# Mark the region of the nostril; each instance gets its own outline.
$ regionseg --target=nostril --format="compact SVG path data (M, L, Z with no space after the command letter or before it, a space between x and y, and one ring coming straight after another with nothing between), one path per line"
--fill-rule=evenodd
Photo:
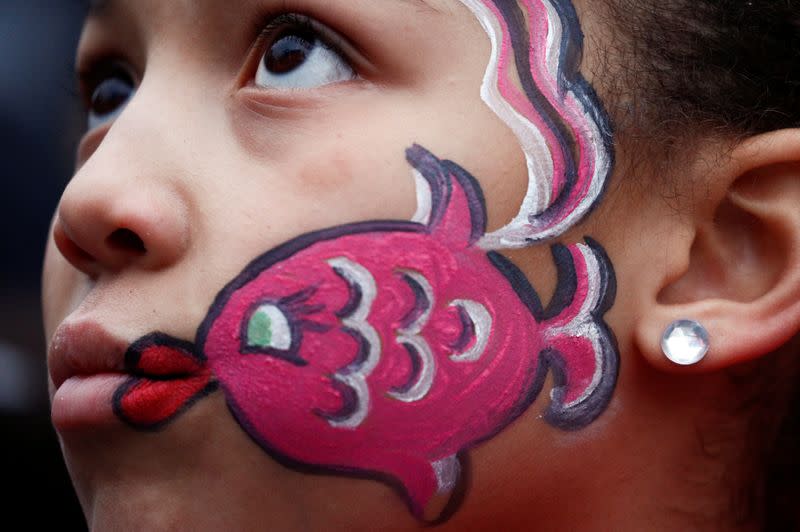
M107 237L106 242L109 247L115 250L141 255L145 254L147 251L143 241L133 230L122 228L114 231Z

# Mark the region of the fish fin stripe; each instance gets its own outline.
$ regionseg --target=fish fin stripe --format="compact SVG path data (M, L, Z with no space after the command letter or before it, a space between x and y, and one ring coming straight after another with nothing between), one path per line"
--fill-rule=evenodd
M429 151L417 144L415 144L406 150L406 157L409 164L428 182L430 190L430 212L427 217L427 225L430 233L442 222L450 202L452 190L451 181L440 160Z
M484 236L479 245L485 249L519 248L558 236L584 219L595 207L604 193L614 165L613 127L600 99L580 71L583 52L583 34L574 6L567 0L522 0L515 2L500 0L462 0L478 17L489 36L492 46L491 59L485 73L481 94L484 101L511 129L519 141L528 163L528 192L517 214L509 224Z
M541 322L544 314L542 305L538 294L522 271L516 265L503 255L495 251L491 251L486 254L490 261L510 283L520 300L526 307L537 322Z
M512 49L518 51L513 56L522 89L530 101L541 114L541 118L546 124L558 142L557 149L561 150L565 166L564 178L566 182L565 188L571 188L577 179L577 165L574 154L576 150L573 134L561 114L562 109L556 109L543 93L533 77L534 67L531 63L530 54L520 52L538 44L532 39L527 27L526 17L521 7L515 2L494 1L495 5L507 24ZM562 39L562 50L575 54L574 43L565 43ZM567 77L562 73L559 80L566 83Z
M568 247L560 244L551 245L551 251L555 265L556 265L558 278L555 292L552 297L547 307L542 313L540 317L540 321L547 321L561 315L574 300L578 284L578 280L574 261L571 253Z
M540 370L550 369L555 379L550 404L544 418L552 425L567 430L579 429L594 421L607 407L615 387L619 371L619 354L615 336L604 320L604 316L613 304L616 296L616 279L612 264L602 247L592 239L586 238L586 244L579 244L566 248L576 263L576 269L585 270L575 277L577 285L563 291L572 292L575 296L570 304L559 303L563 308L561 314L548 319L545 323L548 346L540 356Z
M607 407L616 384L619 368L619 354L614 334L604 321L604 315L612 306L616 296L616 279L612 265L602 247L592 239L586 238L586 243L571 246L555 245L551 250L559 271L559 283L548 307L544 309L537 293L521 270L507 258L496 252L487 253L489 260L504 275L537 322L545 326L547 341L550 345L540 353L535 382L542 384L548 371L553 372L554 386L545 420L552 425L565 430L575 430L586 426L598 417ZM537 395L541 385L534 386Z
M485 197L477 180L470 173L454 162L447 160L441 160L421 146L415 145L407 150L407 159L414 169L428 182L430 189L430 212L427 225L429 234L438 231L450 233L449 227L457 221L458 230L451 233L461 235L464 225L468 226L469 233L466 237L467 247L475 244L485 235L487 224ZM455 201L463 201L470 217L467 225L457 212L455 217L449 217L451 209L456 208ZM454 198L454 184L463 196L463 200Z
M476 178L460 166L452 161L447 160L442 162L447 171L447 174L455 178L456 181L465 195L470 215L470 227L471 229L468 244L471 246L477 243L486 233L487 223L486 204L484 195L481 187Z

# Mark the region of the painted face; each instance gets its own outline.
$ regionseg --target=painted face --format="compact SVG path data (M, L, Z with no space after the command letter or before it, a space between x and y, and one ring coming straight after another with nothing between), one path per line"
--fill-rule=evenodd
M145 127L166 126L165 119L145 107L158 93L142 81L136 94L114 77L95 86L94 100L120 102L116 108L94 107L84 153L92 152L65 195L53 232L61 253L90 278L90 295L61 329L51 348L55 422L64 432L114 417L139 430L156 430L169 426L198 401L219 390L239 427L268 455L294 468L383 479L399 486L415 516L422 518L435 495L450 496L462 480L460 456L504 430L536 400L549 371L556 377L545 420L562 429L579 429L596 419L608 405L616 378L618 353L602 315L614 301L614 271L600 245L593 241L552 248L560 279L552 302L544 308L525 272L498 252L557 237L587 215L601 197L614 157L602 106L577 69L581 43L574 7L566 0L462 0L444 52L428 34L419 39L432 45L424 60L409 61L411 87L431 102L415 101L400 82L368 83L329 43L348 48L347 40L303 16L279 15L271 21L252 81L203 121L208 127L222 114L222 128L180 129L178 135L214 147L205 153L212 162L245 152L244 160L190 169L196 148L167 151L156 141L141 141L176 162L177 176L155 164L131 196L117 196L131 185L121 176L81 197L97 171L121 156L124 140ZM142 317L155 302L139 295L132 344L117 363L122 374L89 390L101 398L91 416L59 411L60 403L81 400L69 383L78 371L65 360L84 347L87 323L115 324L113 302L126 288L154 295L167 286L166 317L154 323ZM475 154L476 138L488 138L500 154L508 142L523 156L516 170L527 192L497 231L488 231L483 182L492 183L495 195L506 190L498 178L507 163ZM172 112L177 118L197 114L193 97L205 98L224 87L203 76ZM47 283L44 291L50 328L71 310L59 293L64 285ZM80 278L51 250L45 279ZM459 79L475 74L472 85L454 91L442 69L456 54L464 60L451 71ZM331 136L329 126L357 119L366 109L380 118L366 129L357 123ZM462 142L453 140L453 128L476 103L480 106ZM492 46L466 57L456 43L472 48L481 25ZM388 14L357 2L371 24ZM177 70L188 77L209 66L188 62ZM439 13L413 14L432 17L430 29L453 22ZM399 213L411 203L410 184L416 184L416 215ZM169 49L153 48L151 62L170 61ZM198 289L213 301L196 304ZM430 124L442 111L454 114ZM113 351L101 342L92 349Z
M461 472L458 455L506 427L537 397L549 368L558 377L547 420L563 428L579 428L594 420L606 406L615 381L617 361L613 341L601 318L615 296L611 265L597 244L553 249L561 274L555 303L545 310L524 275L502 255L482 249L478 243L485 234L484 197L476 181L460 168L415 145L407 155L430 195L417 222L370 222L345 225L299 237L260 256L221 292L198 331L195 349L158 333L143 338L128 351L128 369L134 376L115 393L114 408L119 417L138 429L156 428L170 421L189 404L220 385L239 424L268 452L297 463L325 470L389 475L401 483L415 514L422 517L434 494L448 495L458 484ZM174 362L195 359L194 367ZM179 365L184 371L162 371Z

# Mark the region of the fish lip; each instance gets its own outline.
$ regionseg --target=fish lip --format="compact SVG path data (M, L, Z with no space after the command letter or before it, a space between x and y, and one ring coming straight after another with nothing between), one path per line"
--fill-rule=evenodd
M204 355L200 353L192 342L176 338L160 332L154 332L139 338L128 347L124 356L124 365L126 372L137 378L151 378L155 380L171 380L194 376L208 370L207 360ZM168 352L177 353L191 361L194 367L167 368L143 367L142 358L149 348L166 347ZM180 359L173 356L172 362Z
M106 327L95 321L65 321L55 330L47 354L47 363L49 375L55 391L70 378L80 376L92 376L104 374L126 374L125 355L130 343L109 331Z

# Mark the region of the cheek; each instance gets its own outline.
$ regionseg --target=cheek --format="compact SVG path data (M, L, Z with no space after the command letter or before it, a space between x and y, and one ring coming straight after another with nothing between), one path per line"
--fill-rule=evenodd
M229 181L210 181L208 192L196 205L203 220L196 231L194 258L210 278L219 279L211 286L222 286L254 258L277 246L305 233L351 223L373 220L410 220L416 211L416 195L411 166L405 160L405 145L396 141L379 148L354 150L353 139L345 137L321 142L305 153L294 152L287 162L242 165L224 174L236 176L237 186L231 187Z
M485 131L493 131L494 135L483 138L483 145L488 147L484 150L474 149L466 151L463 160L456 160L472 171L480 182L483 190L487 208L487 233L496 230L503 226L516 216L527 191L528 184L525 157L516 139L505 126L498 127L494 121L487 120ZM466 146L480 146L480 139L472 138L473 143Z
M314 225L324 227L353 222L377 219L389 219L408 220L413 216L416 206L416 198L411 167L405 161L405 146L397 142L388 144L382 149L366 149L354 150L351 146L365 146L359 139L341 138L317 151L318 156L297 161L288 172L296 177L292 184L293 193L303 205L298 211L299 216L311 218Z
M524 153L517 139L510 128L497 117L476 95L473 99L460 102L462 110L450 109L448 122L441 129L433 130L441 147L438 155L451 159L466 169L480 182L486 201L488 220L488 230L493 231L508 223L518 212L521 203L527 191L528 181L528 171Z

